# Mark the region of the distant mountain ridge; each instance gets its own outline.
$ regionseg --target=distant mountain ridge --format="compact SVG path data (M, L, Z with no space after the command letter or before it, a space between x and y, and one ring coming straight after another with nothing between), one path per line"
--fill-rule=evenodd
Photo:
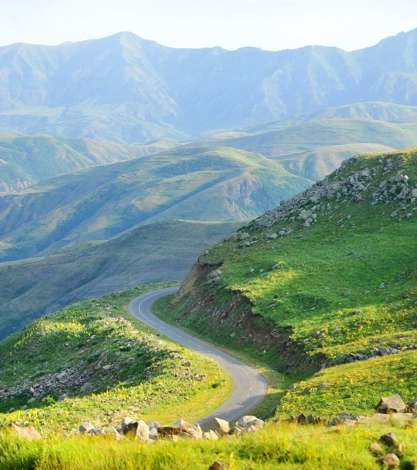
M0 129L17 130L27 133L45 132L66 137L104 138L121 142L142 142L156 138L193 136L216 129L245 127L320 112L327 108L367 101L387 102L413 106L417 106L417 29L384 40L372 47L352 52L330 47L310 46L299 49L270 52L252 48L246 48L230 51L219 48L195 49L173 49L142 39L131 33L122 33L101 39L51 46L16 44L0 48Z

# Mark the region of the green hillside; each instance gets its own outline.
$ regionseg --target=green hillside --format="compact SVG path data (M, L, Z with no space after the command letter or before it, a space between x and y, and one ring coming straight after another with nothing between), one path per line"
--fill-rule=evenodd
M298 371L305 379L292 387L283 398L278 412L285 415L302 413L329 416L345 411L356 413L371 413L381 395L400 393L406 400L417 396L417 347L415 298L417 291L416 256L417 250L417 151L411 150L392 154L372 155L350 160L328 178L241 229L235 236L211 249L207 255L202 256L177 300L175 317L184 324L239 349L247 348L275 368L291 375Z
M229 138L223 142L228 145L250 151L256 151L279 162L291 173L316 181L322 179L336 169L344 159L364 153L387 151L400 148L416 146L417 142L417 126L415 117L412 113L405 115L410 120L406 122L390 122L388 114L385 120L366 117L366 113L346 117L337 113L330 109L317 116L311 116L291 122L277 122L247 130L246 135L236 138Z
M53 311L77 300L95 297L132 288L141 283L151 281L182 280L189 270L195 259L204 249L231 234L239 225L231 223L214 223L175 221L169 221L142 226L107 242L77 246L52 255L18 262L0 264L0 338L20 328L47 311Z
M179 147L171 151L111 165L102 166L50 180L19 193L0 197L0 260L10 260L33 256L89 240L106 240L141 224L165 220L182 219L204 221L223 221L227 222L248 220L275 206L280 201L297 193L309 184L307 180L290 174L278 163L271 161L260 155L229 148Z
M0 139L0 193L22 190L32 185L60 175L76 172L90 167L123 161L164 150L174 145L168 141L145 145L123 145L111 142L86 139L59 139L48 136L30 136L2 135Z
M21 332L0 343L0 427L4 428L8 423L27 423L35 426L45 435L66 435L77 433L79 425L88 420L99 426L116 426L126 416L140 416L144 419L170 422L180 416L192 419L203 416L224 400L230 389L229 379L215 363L158 337L132 318L127 312L126 305L133 298L159 285L148 285L128 292L74 305L59 313L42 318Z

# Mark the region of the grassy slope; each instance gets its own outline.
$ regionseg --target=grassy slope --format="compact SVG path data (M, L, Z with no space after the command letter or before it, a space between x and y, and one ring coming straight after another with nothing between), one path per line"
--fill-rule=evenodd
M170 470L174 468L191 468L197 470L206 470L214 461L224 462L230 470L246 469L257 470L293 469L304 470L357 470L379 470L381 466L376 457L369 450L369 446L385 433L394 431L400 442L404 444L404 454L402 458L402 468L412 469L416 464L417 447L415 439L416 426L401 429L394 426L381 426L330 428L279 424L268 424L264 431L237 437L232 437L215 442L183 440L177 443L163 442L152 445L143 445L128 441L118 442L95 438L73 438L62 441L55 439L34 442L20 441L4 435L0 437L0 464L5 468L48 470L55 468L64 468L68 470L77 470L81 468L117 470L139 468L145 470Z
M31 188L20 194L0 197L0 259L19 259L87 240L103 240L117 235L140 224L161 220L184 219L207 221L238 221L252 218L306 187L307 180L291 175L278 164L261 156L230 148L180 148L174 151L121 163L92 169L73 175L57 178Z
M409 121L400 123L388 121L391 114L387 111L385 119L376 120L364 112L345 116L339 116L336 109L333 115L331 109L319 116L310 116L304 120L272 123L248 130L246 136L224 140L227 145L249 151L257 151L283 164L285 168L294 174L313 180L320 180L339 167L340 163L347 158L366 152L380 152L408 146L415 146L417 142L417 128L414 114L404 114Z
M39 320L20 333L0 343L0 389L29 384L11 398L2 399L0 406L0 425L11 421L29 423L41 429L44 434L67 434L77 429L81 421L89 420L101 426L118 424L123 416L138 416L148 420L173 421L182 416L188 419L200 417L223 401L231 389L229 378L212 362L160 338L131 318L125 309L129 300L159 285L148 285L128 292L74 305L59 313ZM44 382L46 377L71 369L75 370L81 381L65 383L65 379L54 383L33 399L28 386ZM91 390L86 393L82 386L89 382ZM13 407L16 411L8 412Z
M237 293L250 301L256 317L280 328L290 328L292 340L313 362L329 366L311 378L298 384L284 397L280 410L284 415L302 412L331 415L345 410L364 413L371 412L381 394L401 392L407 400L417 395L417 352L409 351L342 365L353 354L369 355L376 349L393 347L397 350L417 343L415 298L417 286L416 269L416 206L411 204L402 211L398 202L371 205L372 195L382 181L400 172L409 176L410 186L415 188L417 181L417 152L412 151L383 157L367 156L344 167L343 171L330 177L329 182L340 181L365 168L374 169L376 173L361 202L354 202L347 197L330 201L330 206L321 203L317 224L305 228L299 221L282 220L268 229L254 223L244 230L250 233L250 239L257 238L257 243L250 247L240 248L242 242L234 238L213 248L208 255L200 258L200 265L221 266L222 273L213 292L211 312L214 316L226 297L225 305L231 305L230 294L236 298ZM207 313L198 309L187 319L186 308L191 309L199 303L198 293L196 298L187 301L181 300L177 317L188 326L193 323L202 331ZM235 335L232 324L227 324L227 314L218 335L225 340L228 335ZM293 228L293 233L287 237L269 240L268 233L277 232L285 228ZM200 275L200 284L211 281L207 274ZM393 169L383 173L388 160L394 163ZM305 206L310 209L316 203L306 202ZM391 213L398 210L398 214L392 218ZM404 218L407 213L412 214L411 218Z
M26 324L46 311L52 311L77 300L99 296L133 287L143 282L167 280L179 280L184 277L195 259L205 248L217 242L234 231L239 224L227 223L206 223L179 221L173 221L146 225L107 242L72 248L49 256L12 263L0 264L0 338Z
M123 145L110 142L87 139L60 139L48 136L9 136L5 135L0 137L0 193L24 189L32 185L50 178L82 170L94 166L113 163L139 157L164 148L164 144L158 145Z

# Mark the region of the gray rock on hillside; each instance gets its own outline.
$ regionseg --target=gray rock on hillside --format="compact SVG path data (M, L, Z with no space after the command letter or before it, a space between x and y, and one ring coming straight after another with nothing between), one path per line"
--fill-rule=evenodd
M228 435L231 431L231 427L229 422L223 419L215 417L210 421L208 425L209 429L213 430L214 431L220 436Z
M392 413L403 413L406 411L407 407L405 403L402 399L400 395L396 394L396 395L381 398L376 408L379 413L383 413L387 414Z
M245 416L241 418L235 423L234 429L237 433L252 432L256 432L260 430L264 427L264 421L254 416Z

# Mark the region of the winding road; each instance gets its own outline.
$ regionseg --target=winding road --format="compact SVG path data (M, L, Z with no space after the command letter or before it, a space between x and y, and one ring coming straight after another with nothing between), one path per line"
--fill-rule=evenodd
M197 338L163 321L154 315L151 310L152 304L162 297L176 292L177 288L167 288L145 294L133 300L128 307L130 313L136 318L159 333L189 349L215 360L231 377L233 381L233 392L224 403L207 416L198 421L203 427L213 416L233 421L253 410L266 396L268 385L265 377L254 368L207 342Z

